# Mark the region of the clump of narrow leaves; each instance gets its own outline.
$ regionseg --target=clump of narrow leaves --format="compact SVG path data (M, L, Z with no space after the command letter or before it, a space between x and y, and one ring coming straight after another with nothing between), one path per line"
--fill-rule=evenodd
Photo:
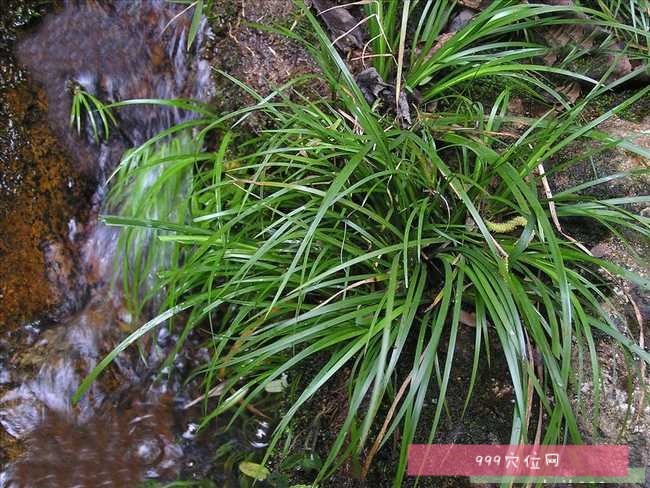
M99 143L101 134L104 140L108 139L111 124L116 126L117 122L111 110L110 106L105 104L100 100L85 90L82 86L75 82L70 82L69 87L72 93L72 100L70 116L70 126L74 127L80 135L84 121L87 120L89 131L95 143ZM95 118L98 117L99 121Z
M513 63L534 47L518 43L510 54L492 55L502 47L496 39L485 49L457 39L456 55L441 49L429 57L417 55L402 67L406 89L422 85L428 101L445 94L449 111L441 113L418 112L407 129L369 106L345 63L315 19L308 14L319 43L311 48L338 97L334 100L300 97L299 79L265 98L249 90L258 101L254 106L221 116L203 108L201 118L163 133L158 139L194 128L194 147L135 164L142 147L126 156L120 193L129 202L127 215L106 217L108 224L159 232L175 264L157 271L158 285L168 293L160 314L131 335L101 363L81 387L79 394L122 350L181 311L189 311L177 349L193 328L209 329L211 359L200 371L207 392L221 382L224 393L204 423L233 408L240 410L264 392L267 385L309 363L323 362L279 422L269 449L273 449L298 411L343 368L350 368L348 413L316 482L331 474L349 455L364 457L382 447L398 431L401 453L393 484L401 486L410 442L431 440L442 418L462 316L473 315L476 336L471 380L467 386L467 406L489 342L497 342L505 358L514 390L512 443L529 440L529 414L535 402L546 416L543 443L582 440L568 391L576 381L575 350L583 351L594 379L600 376L593 332L605 333L647 362L650 356L613 325L602 305L607 302L607 277L615 274L648 286L643 280L591 255L559 229L559 219L576 216L618 230L626 228L645 236L650 235L649 220L625 210L626 203L648 201L646 196L589 201L571 189L549 198L542 178L552 159L570 144L592 138L613 146L617 143L596 131L597 124L648 94L648 88L586 125L579 123L580 112L608 87L596 82L584 100L560 114L551 110L537 121L508 115L509 90L506 86L490 108L453 94L452 87L483 73L518 77L518 82L547 87L531 65ZM158 178L156 192L128 192L130 180L158 165L162 176L184 174L190 179L188 195L173 219L143 215L137 209L148 208L166 182ZM528 26L531 6L497 2L458 34L478 42L486 36L510 35L514 28L500 21L505 15ZM274 127L242 141L235 132L239 122L254 111L266 116ZM432 409L429 439L414 438L424 409ZM434 14L417 24L419 30L436 28ZM204 152L204 141L217 139L215 148ZM647 152L628 143L627 148L647 157ZM594 402L598 404L598 382L594 383ZM432 407L432 385L439 396ZM426 2L441 10L445 2ZM389 418L379 412L392 405ZM377 67L389 79L388 67Z

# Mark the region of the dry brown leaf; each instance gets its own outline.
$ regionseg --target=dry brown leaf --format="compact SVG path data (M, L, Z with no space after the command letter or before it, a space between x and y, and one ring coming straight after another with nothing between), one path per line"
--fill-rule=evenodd
M407 97L403 90L400 90L399 97L396 97L396 88L391 84L385 83L381 76L375 68L367 68L357 75L356 80L358 86L369 104L373 104L376 100L380 100L396 114L404 126L410 126L412 122Z
M476 315L473 313L465 311L466 310L461 310L459 319L460 323L470 327L476 327Z
M435 53L437 51L444 46L444 45L450 38L454 36L455 32L447 32L449 33L444 33L438 36L436 42L432 47L428 56L429 57Z
M452 37L455 35L455 32L448 32L439 35L435 43L431 48L427 54L425 59L429 60L433 55L436 52ZM417 53L420 54L421 50Z
M346 8L339 6L328 0L312 0L312 4L316 11L319 18L323 20L335 41L336 46L341 49L346 51L355 48L361 49L363 46L363 35L359 20L352 15Z
M523 102L521 98L517 97L518 98L513 98L509 100L508 105L508 113L512 115L518 116L522 116L526 115L526 110L524 106Z
M569 103L574 103L579 97L581 93L581 88L578 82L571 82L557 88L558 93L562 94L566 99Z
M552 51L550 51L543 59L544 62L546 66L550 66L554 65L558 58L558 57L556 53Z
M476 10L480 9L482 2L481 0L459 0L459 4Z
M551 47L558 48L563 48L570 44L576 44L585 49L589 49L593 47L593 42L590 36L590 30L586 29L584 25L558 25L546 30L544 36L545 39Z
M608 54L608 61L611 63L616 63L614 70L614 74L618 77L620 77L630 73L633 69L632 65L628 56L624 54Z

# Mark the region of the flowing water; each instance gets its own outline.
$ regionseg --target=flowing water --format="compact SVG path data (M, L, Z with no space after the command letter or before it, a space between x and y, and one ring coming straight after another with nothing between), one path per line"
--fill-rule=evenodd
M210 33L202 24L190 50L187 41L192 12L164 0L118 1L107 3L68 1L62 10L43 19L34 32L18 43L17 57L47 94L49 125L67 149L79 171L97 183L88 222L70 221L67 239L45 245L49 273L65 297L56 326L42 330L36 322L15 333L23 352L10 360L0 357L0 383L10 387L0 400L0 423L7 433L21 441L25 452L0 474L0 487L133 487L145 479L169 480L206 475L211 468L205 460L224 438L214 431L208 440L196 441L194 432L201 413L198 407L186 408L197 391L182 383L188 372L208 358L198 339L174 361L174 366L162 379L157 373L161 362L174 344L176 335L164 327L144 347L146 362L136 350L124 352L76 406L69 401L80 381L134 324L120 293L111 283L116 272L115 260L118 231L96 222L107 192L104 182L126 149L142 143L154 134L193 115L169 108L144 105L118 109L119 127L106 142L94 143L90 132L78 135L70 128L71 84L79 85L104 102L143 98L191 98L208 101L212 94L210 67L201 57L201 46ZM250 435L246 426L240 440L250 448L263 448L268 425L256 423Z

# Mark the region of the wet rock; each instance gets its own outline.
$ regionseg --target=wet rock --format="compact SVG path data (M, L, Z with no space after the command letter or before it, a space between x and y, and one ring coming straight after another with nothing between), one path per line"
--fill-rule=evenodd
M650 161L639 154L626 150L623 146L598 152L587 160L581 160L562 171L554 173L549 179L555 193L585 182L621 173L626 173L630 175L605 181L601 184L581 191L580 194L590 198L601 199L642 196L647 194L650 183L650 178L646 172ZM591 247L591 251L595 256L611 262L646 279L650 277L647 258L650 252L649 244L646 239L631 232L624 231L621 237L609 235L606 229L595 226L585 229L579 220L567 222L565 228L571 234L578 235L585 244ZM650 118L635 122L618 118L612 118L599 126L598 130L602 131L614 138L632 143L647 151L650 147ZM615 302L619 304L619 311L628 316L629 321L637 322L630 304L631 297L640 305L640 309L647 312L648 292L630 282L620 280L613 289ZM634 203L626 206L628 210L642 215L647 214L649 205L645 203ZM584 147L574 148L563 154L558 164L588 149ZM594 149L599 147L599 143L592 143Z
M650 241L636 238L634 235L624 234L627 240L624 242L620 237L610 236L590 249L593 255L612 263L646 280L650 280L650 268L647 262L647 258L650 254ZM625 333L631 329L637 331L634 335L638 337L639 322L646 325L650 323L650 293L640 285L627 280L620 279L615 285L613 299L619 313L623 313L625 320ZM633 324L632 328L626 324Z
M50 241L42 244L46 266L46 275L54 294L57 305L55 315L59 318L71 315L83 304L87 301L89 291L86 282L84 274L79 263L80 257L74 248L60 241Z
M35 0L4 0L0 12L0 91L14 87L24 79L24 73L14 61L13 56L13 47L20 29L24 28L40 18L44 14L53 7L50 2L46 3Z
M120 129L107 144L96 145L87 137L72 134L68 126L70 94L64 87L70 79L105 101L139 97L167 98L184 97L202 98L209 89L209 66L193 49L188 54L186 33L192 13L176 16L181 9L163 0L126 2L68 2L62 14L45 19L20 45L19 57L40 84L38 120L49 136L74 156L66 160L76 178L65 178L63 187L47 188L57 198L69 198L78 185L79 172L88 183L82 201L90 208L83 214L65 215L52 238L45 232L36 239L41 251L38 270L50 294L53 290L71 300L50 323L32 335L25 333L21 344L11 344L12 357L1 357L11 380L0 397L0 423L13 435L20 438L26 449L6 471L0 474L0 479L12 486L135 486L144 478L176 480L182 465L200 466L203 473L211 469L216 448L235 437L231 434L201 440L202 458L188 458L186 453L201 439L201 432L181 441L183 430L177 417L201 419L200 407L187 411L181 407L200 394L196 379L186 384L184 373L207 361L204 337L189 337L190 347L159 377L157 373L179 338L168 330L159 337L145 337L139 344L146 355L146 365L135 346L120 354L76 406L70 400L83 377L120 341L122 331L140 325L138 320L123 311L119 288L109 288L114 275L114 255L117 233L94 223L107 189L97 185L112 168L123 148L188 117L178 111L145 107L119 110ZM274 49L275 44L263 41L256 45L248 39L243 52L285 57L292 67L297 58L292 47ZM295 71L281 71L278 64L267 60L268 72L280 77L262 81L272 87L276 79L294 77ZM253 20L261 21L256 9L267 9L275 0L248 9ZM46 151L51 146L43 144L33 146L32 151ZM32 286L36 272L25 275L25 281ZM37 155L52 163L51 153L44 152ZM257 75L259 67L243 65ZM255 449L242 440L243 449ZM79 201L71 201L71 207L79 207Z
M17 386L0 397L0 423L9 434L17 438L22 438L38 428L42 420L51 413L73 418L73 410L77 418L87 418L92 414L92 410L100 404L110 389L109 385L94 384L92 392L74 409L70 400L81 381L100 360L100 355L104 355L116 344L118 329L111 327L113 323L111 318L114 304L109 301L108 306L87 308L69 320L66 327L56 327L46 330L38 336L38 341L28 349L14 355L12 361L14 378L19 382Z
M581 414L578 418L587 442L593 444L612 444L627 445L629 449L629 467L646 467L650 465L650 411L645 394L647 383L650 377L646 374L645 385L636 372L630 371L620 347L608 341L601 341L598 345L598 355L601 361L601 376L598 380L601 385L600 418L596 417L594 406L591 400L593 393L593 382L587 381L581 385L582 402L576 404ZM648 486L646 485L620 485L624 486Z
M174 8L165 8L166 1L147 1L102 3L90 2L76 7L70 6L57 15L46 16L32 34L19 43L17 50L19 60L42 86L47 95L49 120L54 130L73 155L80 168L103 182L128 146L141 144L150 137L179 120L178 109L158 106L126 107L115 110L121 130L111 140L110 146L102 147L79 138L68 126L72 95L66 87L73 81L104 102L133 99L160 98L187 98L206 99L209 95L209 66L197 56L203 30L199 29L199 37L188 51L186 32L191 20L191 11L179 16ZM107 168L99 168L102 160L106 160ZM101 154L102 149L110 152L107 156Z
M87 215L87 202L92 191L92 183L77 173L62 147L47 125L45 98L40 90L24 84L0 94L0 193L0 301L0 329L15 328L19 323L56 310L57 306L63 297L57 291L57 284L47 277L47 243L61 242L60 255L67 254L68 223L72 219L85 219Z
M468 24L477 13L473 10L465 8L453 16L449 23L448 30L450 32L455 32L460 30Z
M28 449L8 473L18 486L96 486L111 481L111 486L133 486L145 476L175 477L181 450L173 441L173 416L169 407L152 425L141 421L148 416L138 410L130 417L121 414L132 407L116 404L115 397L132 397L147 405L147 415L161 406L159 399L166 388L155 386L149 368L160 367L157 361L145 366L135 349L123 352L75 406L70 400L84 377L117 344L125 321L118 287L111 289L117 232L95 223L106 192L102 182L128 145L138 143L190 115L171 109L132 107L119 111L120 130L110 144L100 145L69 130L70 92L64 88L71 79L104 101L132 98L206 98L210 85L209 66L197 56L200 32L193 50L187 51L186 33L191 15L165 2L156 0L149 2L82 3L70 2L60 14L48 17L18 46L19 58L42 87L25 103L16 103L16 99L29 93L24 89L9 91L0 100L11 108L13 126L37 128L13 154L16 164L36 166L19 152L21 147L28 148L33 159L44 162L32 179L20 182L28 198L42 200L43 221L34 206L14 201L10 205L21 204L24 228L35 234L31 244L40 250L32 270L21 277L26 284L25 305L33 305L41 314L58 302L58 314L49 315L58 325L43 331L29 349L27 343L11 345L17 351L11 358L11 388L0 396L0 423L8 434L21 439ZM12 206L3 215L4 240L1 244L2 273L12 266L14 240L22 238L21 228L10 228L17 221ZM62 179L56 156L66 148L73 157L64 159L73 176ZM45 304L35 296L40 275L44 283ZM54 214L61 211L60 201L66 204L62 209L82 207L85 213ZM20 287L3 277L2 286L14 294ZM76 188L86 188L82 199L75 201ZM124 444L140 446L131 455ZM145 426L146 434L133 436ZM81 178L88 183L82 187L77 181ZM157 439L166 439L159 448Z
M650 162L645 158L622 147L608 149L601 144L593 143L593 148L603 147L603 151L594 153L590 158L580 160L566 170L554 174L549 178L555 193L585 182L615 174L636 171L641 174L626 176L606 181L599 185L584 190L581 194L602 199L629 196L637 196L646 194L650 180L650 176L643 171L649 167ZM597 128L618 140L626 140L646 149L650 149L650 117L638 122L634 122L618 118L611 118ZM561 156L563 161L584 152L584 145L572 147ZM640 212L648 204L636 204L631 207Z

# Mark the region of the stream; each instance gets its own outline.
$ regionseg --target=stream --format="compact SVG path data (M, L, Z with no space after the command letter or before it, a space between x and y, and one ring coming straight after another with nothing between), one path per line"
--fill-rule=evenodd
M211 34L203 21L189 50L187 38L193 11L163 0L121 1L106 3L68 1L57 11L48 15L16 45L17 58L46 94L49 126L71 157L76 170L95 185L86 222L70 219L66 238L43 246L49 280L55 283L63 299L52 327L31 322L2 340L22 352L0 356L0 380L6 388L0 400L0 425L22 445L22 453L1 470L0 487L132 487L147 479L163 481L210 478L225 480L229 474L214 473L214 451L224 443L235 443L239 449L262 449L269 424L250 419L226 433L218 428L195 434L202 415L201 402L192 402L201 392L198 385L184 382L190 371L210 357L198 338L193 339L163 376L157 372L176 341L175 331L160 327L139 355L136 347L121 354L76 406L69 400L85 376L135 324L118 287L120 270L116 263L118 230L99 223L97 217L106 208L107 180L125 150L141 144L158 132L193 116L167 107L140 105L117 109L119 126L106 142L95 143L88 123L80 135L70 127L71 82L104 102L149 98L191 98L208 102L214 93L209 63L202 58L201 46Z

